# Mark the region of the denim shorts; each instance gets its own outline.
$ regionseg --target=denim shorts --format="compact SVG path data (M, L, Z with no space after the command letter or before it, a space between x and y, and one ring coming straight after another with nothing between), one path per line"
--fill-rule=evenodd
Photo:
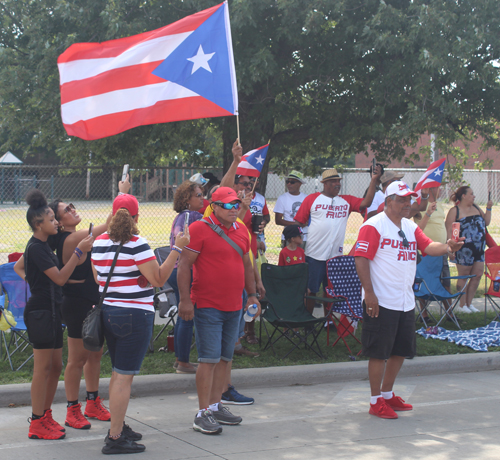
M232 360L235 344L238 338L238 332L240 320L241 310L227 312L211 308L201 308L199 309L195 307L194 318L196 343L198 354L198 361L202 363L218 363L221 359L228 362Z
M326 261L320 261L312 258L307 255L305 259L308 264L309 279L308 283L308 287L311 292L311 294L315 294L319 292L321 284L323 284L323 290L328 286L327 267Z
M154 312L142 309L134 308L117 307L103 304L102 310L104 329L106 341L111 359L113 371L120 374L131 375L139 374L143 360L148 348L152 334L154 322Z

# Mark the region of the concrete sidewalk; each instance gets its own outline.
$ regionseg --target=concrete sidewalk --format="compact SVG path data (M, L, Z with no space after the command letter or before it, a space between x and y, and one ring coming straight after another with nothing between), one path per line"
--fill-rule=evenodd
M244 393L256 398L253 406L230 406L231 411L243 417L241 426L224 427L222 435L206 436L191 430L197 407L197 398L192 385L192 376L172 375L137 378L133 391L137 397L131 399L126 420L133 429L142 433L147 450L136 458L159 460L178 459L274 460L283 459L408 459L431 458L439 460L494 459L499 457L500 448L498 411L500 399L500 353L487 353L414 359L405 363L395 389L398 395L415 406L413 411L400 413L399 420L384 420L368 415L369 387L366 378L366 362L360 362L235 371L235 382ZM30 407L5 407L6 389L0 387L2 402L0 410L0 459L7 460L22 458L34 459L103 459L100 451L109 423L93 421L91 430L83 431L67 428L66 439L57 441L30 440L27 436ZM62 424L65 416L65 402L53 405L54 418Z

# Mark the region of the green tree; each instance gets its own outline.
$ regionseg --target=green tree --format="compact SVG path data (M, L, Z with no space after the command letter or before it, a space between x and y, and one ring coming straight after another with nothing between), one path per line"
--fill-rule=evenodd
M422 133L431 132L444 139L484 137L486 145L498 147L496 124L500 117L498 66L500 44L498 6L497 0L452 1L424 0L274 0L234 0L229 2L239 93L241 136L245 151L272 140L266 165L280 172L293 167L308 173L316 172L315 160L344 164L353 154L371 147L382 161L402 157L405 146L413 145ZM1 13L0 42L0 116L2 148L29 155L42 151L54 153L65 163L86 163L91 151L94 162L131 163L138 167L176 159L205 165L222 163L226 168L231 160L230 148L237 134L234 116L140 127L110 138L89 142L67 137L60 122L57 56L73 43L114 39L154 29L218 3L211 0L73 0L41 0L35 1L3 0L0 4Z

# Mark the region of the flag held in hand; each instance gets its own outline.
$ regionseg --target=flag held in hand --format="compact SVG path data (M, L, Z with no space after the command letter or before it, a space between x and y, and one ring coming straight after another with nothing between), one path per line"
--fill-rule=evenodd
M444 173L445 163L446 161L443 157L443 159L433 162L428 168L426 172L422 175L417 184L414 191L418 193L419 199L421 195L421 189L424 189L434 187L440 187Z
M238 113L238 99L227 1L159 29L130 37L99 43L80 43L70 46L58 59L61 95L61 112L63 124L68 134L88 140L98 139L114 135L135 127L144 125L210 117L234 115Z
M237 175L243 175L251 177L259 177L261 172L268 152L269 144L264 145L243 155L236 172Z

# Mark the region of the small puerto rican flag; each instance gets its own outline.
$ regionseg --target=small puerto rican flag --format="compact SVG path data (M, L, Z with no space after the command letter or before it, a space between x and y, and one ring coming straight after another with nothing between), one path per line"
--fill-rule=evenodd
M368 251L369 243L370 242L364 241L358 241L356 244L356 251L366 252Z
M249 152L243 155L242 159L238 166L236 173L238 175L242 175L252 177L259 177L261 172L268 152L269 144L263 146Z

